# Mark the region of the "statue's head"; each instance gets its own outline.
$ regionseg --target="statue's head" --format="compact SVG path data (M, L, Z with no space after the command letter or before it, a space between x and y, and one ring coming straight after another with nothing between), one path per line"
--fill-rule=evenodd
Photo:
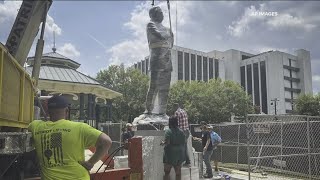
M163 14L163 13L160 7L156 6L157 7L152 7L149 11L149 15L152 21L158 22L160 23L162 22L164 17Z

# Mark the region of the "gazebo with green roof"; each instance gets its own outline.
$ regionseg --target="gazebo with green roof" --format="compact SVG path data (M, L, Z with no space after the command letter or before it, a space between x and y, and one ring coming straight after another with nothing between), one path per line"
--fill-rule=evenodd
M112 110L112 99L113 99L122 95L121 93L114 91L102 85L95 79L77 71L81 64L62 55L56 52L56 48L53 48L53 52L43 54L42 57L38 85L38 87L41 91L41 96L46 96L50 95L61 94L69 98L72 103L71 108L73 116L72 115L71 120L89 121L96 120L100 120L101 112L107 112L107 120L111 122ZM34 57L28 57L26 70L31 76L34 62Z

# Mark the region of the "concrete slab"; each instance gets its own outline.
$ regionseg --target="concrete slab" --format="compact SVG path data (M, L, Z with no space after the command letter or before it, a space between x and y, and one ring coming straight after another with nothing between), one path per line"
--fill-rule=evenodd
M114 159L114 167L115 169L120 168L128 168L128 155L123 155L125 156L115 156Z
M186 167L182 167L181 170L181 179L186 180L199 180L199 171L197 167L189 167L191 168ZM173 168L170 173L170 179L174 180L175 178L175 173Z
M164 131L152 131L148 130L146 131L136 131L136 136L142 136L143 156L144 179L149 180L162 180L163 178L164 173L163 160L163 146L160 146L161 141L164 139ZM190 173L190 169L188 168L183 168L182 171L182 179L186 179L187 180L191 178L193 180L198 180L199 178L199 171L197 166L194 166L194 157L192 151L192 146L191 139L190 137L188 143L190 148L188 149L192 167L191 168L191 176ZM174 178L175 176L174 170L171 170L171 174L170 176Z

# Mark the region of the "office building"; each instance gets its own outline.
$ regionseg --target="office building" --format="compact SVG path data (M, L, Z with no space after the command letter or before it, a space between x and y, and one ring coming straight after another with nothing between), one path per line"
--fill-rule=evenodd
M172 73L171 84L175 83L178 80L190 81L191 80L198 80L207 81L213 78L220 78L223 80L232 80L240 84L249 95L251 95L253 104L259 107L261 113L270 114L291 114L294 108L294 101L300 93L312 93L312 82L311 67L310 52L302 49L296 50L294 55L278 51L270 51L258 54L254 54L232 49L225 51L220 51L214 50L207 53L190 49L175 46L172 50L172 57L173 69ZM149 61L148 57L143 60L135 64L134 67L141 70L141 72L148 74Z

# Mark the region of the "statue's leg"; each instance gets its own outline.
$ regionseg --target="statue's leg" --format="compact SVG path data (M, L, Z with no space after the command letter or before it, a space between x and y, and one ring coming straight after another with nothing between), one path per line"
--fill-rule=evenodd
M166 114L167 106L167 101L170 88L171 75L171 71L163 71L160 76L159 99L159 114Z
M148 92L146 98L146 109L145 113L150 114L151 114L154 107L154 103L156 95L157 84L156 80L157 82L157 72L151 71L151 76L149 86Z

